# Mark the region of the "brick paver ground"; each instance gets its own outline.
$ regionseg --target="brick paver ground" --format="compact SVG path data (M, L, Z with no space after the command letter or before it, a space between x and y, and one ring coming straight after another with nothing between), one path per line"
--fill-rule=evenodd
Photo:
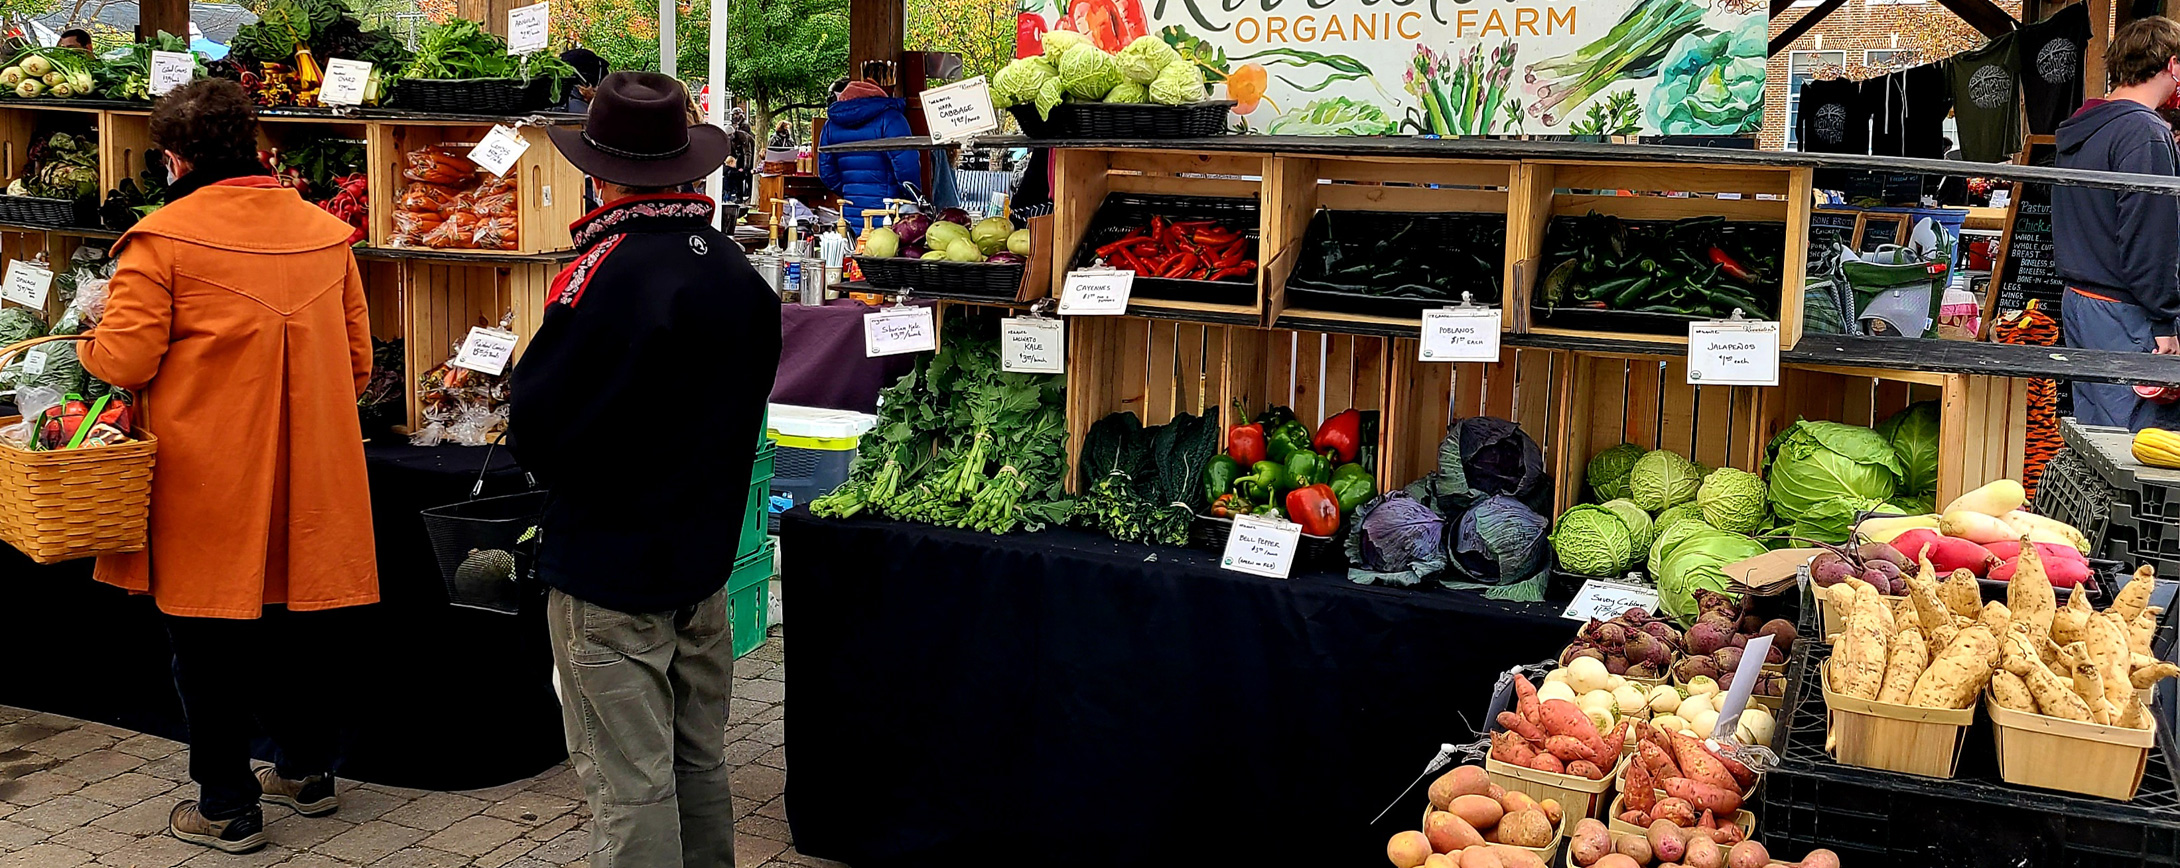
M587 868L588 812L572 770L564 764L533 778L482 791L433 792L344 781L339 814L308 820L283 807L265 806L270 845L255 854L232 856L179 841L166 834L166 818L176 800L195 797L187 778L187 745L100 724L0 706L0 868L501 868ZM776 626L763 646L737 661L727 749L736 796L737 863L754 868L844 865L797 854L784 819L784 636Z

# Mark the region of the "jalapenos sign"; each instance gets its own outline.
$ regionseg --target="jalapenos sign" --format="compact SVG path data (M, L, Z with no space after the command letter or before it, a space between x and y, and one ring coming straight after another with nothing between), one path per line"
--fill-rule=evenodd
M1254 133L1319 135L1439 134L1754 135L1762 125L1767 6L1754 0L1146 0L1060 0L1025 0L1017 25L1018 57L1039 53L1039 36L1048 29L1074 30L1110 53L1143 35L1156 35L1202 68L1205 78L1237 103L1234 121Z

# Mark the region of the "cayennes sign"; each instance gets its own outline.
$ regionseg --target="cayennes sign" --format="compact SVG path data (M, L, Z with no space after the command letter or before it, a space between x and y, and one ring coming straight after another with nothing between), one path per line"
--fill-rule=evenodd
M1017 28L1018 56L1038 54L1040 34L1049 29L1075 30L1108 52L1116 52L1141 35L1156 35L1201 67L1205 78L1237 103L1231 121L1253 133L1316 135L1754 135L1762 125L1768 7L1763 0L1152 0L1147 13L1142 0L1023 0Z

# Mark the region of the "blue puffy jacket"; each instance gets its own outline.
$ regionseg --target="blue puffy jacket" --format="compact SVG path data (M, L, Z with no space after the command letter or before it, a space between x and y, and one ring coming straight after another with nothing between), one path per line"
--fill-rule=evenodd
M902 182L922 185L918 151L835 153L822 150L825 145L907 136L912 134L904 113L905 101L899 98L871 96L838 101L831 106L819 140L818 170L821 181L844 198L842 211L853 233L862 231L861 213L866 208L883 208L886 198L903 198Z

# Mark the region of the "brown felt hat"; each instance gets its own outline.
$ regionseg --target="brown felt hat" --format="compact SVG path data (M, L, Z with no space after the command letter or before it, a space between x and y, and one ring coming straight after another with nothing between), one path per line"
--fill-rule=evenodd
M731 151L731 137L722 129L706 124L688 125L686 110L688 98L682 84L670 76L649 72L618 72L607 75L597 86L582 128L551 127L547 131L557 149L586 174L608 182L631 187L670 187L702 178L721 167Z

